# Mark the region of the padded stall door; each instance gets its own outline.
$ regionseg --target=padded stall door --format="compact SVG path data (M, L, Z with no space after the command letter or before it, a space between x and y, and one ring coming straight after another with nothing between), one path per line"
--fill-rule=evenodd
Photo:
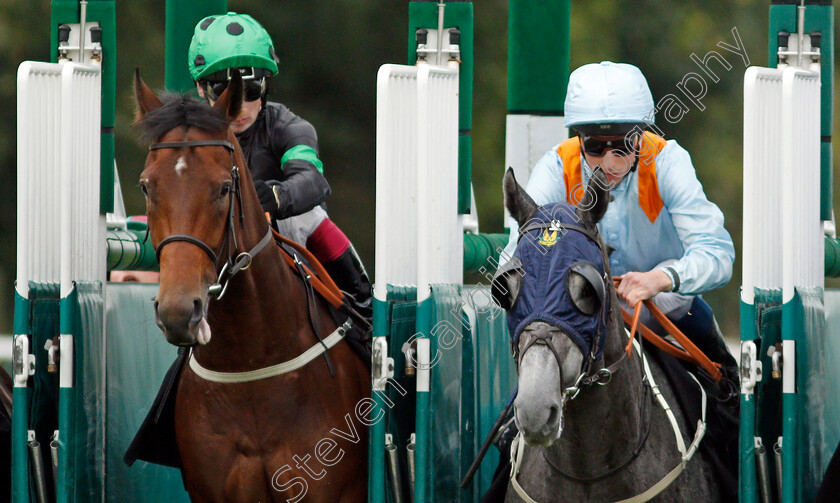
M189 499L183 485L179 470L138 461L130 468L122 461L125 452L151 405L167 370L175 359L177 352L175 347L167 343L162 333L155 323L152 301L158 290L158 284L108 283L106 288L107 376L106 427L106 465L107 477L106 502L152 501L163 503L188 503Z

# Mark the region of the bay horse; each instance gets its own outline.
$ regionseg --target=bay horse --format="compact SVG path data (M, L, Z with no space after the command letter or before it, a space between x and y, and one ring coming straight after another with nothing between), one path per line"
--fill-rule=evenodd
M506 502L599 502L632 501L703 502L724 501L710 460L693 443L696 424L689 424L665 375L652 357L645 364L636 350L628 355L625 347L628 341L610 271L608 254L595 226L607 210L609 194L603 171L597 171L578 207L560 203L539 207L516 181L511 169L504 177L505 205L520 226L520 239L514 257L497 271L492 289L495 300L507 311L513 351L519 374L514 417L520 433L512 448L512 476L505 496ZM656 394L673 407L673 424ZM677 434L682 436L683 450L695 455L683 455L678 448Z
M321 346L312 325L319 325L325 340L343 334L331 316L326 303L305 287L305 281L287 265L273 239L244 159L243 152L228 124L239 116L243 100L243 84L238 72L213 106L190 96L157 96L136 73L137 125L152 142L139 183L145 197L150 237L160 261L160 290L154 302L156 321L170 344L191 348L191 363L179 373L175 403L175 432L185 486L193 502L273 502L290 501L355 503L367 500L367 428L352 416L370 395L370 375L366 366L344 340L328 350L331 364L321 357L293 370L266 378L248 374L295 360L309 350ZM211 376L252 376L231 383Z

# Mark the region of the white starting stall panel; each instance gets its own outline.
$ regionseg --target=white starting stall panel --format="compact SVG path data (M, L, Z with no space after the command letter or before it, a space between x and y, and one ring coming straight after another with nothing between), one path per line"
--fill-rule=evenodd
M383 65L378 73L376 188L376 235L375 254L376 272L375 293L376 299L385 300L387 285L424 285L417 293L421 300L428 296L428 284L439 282L461 283L463 273L463 218L457 213L458 161L458 69L420 64L416 66Z
M105 255L105 218L100 213L101 68L64 61L60 63L23 62L18 69L17 134L17 254L15 332L15 403L13 423L13 501L29 501L30 487L39 499L52 486L59 502L73 498L77 488L101 488L102 480L89 474L103 471L104 426L100 393L76 393L75 388L83 383L87 390L100 389L104 373L104 358L90 359L90 365L80 365L88 351L101 357L104 346L101 294L106 272ZM93 324L99 337L92 338L89 348L77 336L87 322ZM58 373L58 411L54 407L55 377Z
M817 485L828 460L824 412L832 407L825 402L837 400L825 393L827 341L824 333L824 233L820 213L820 74L792 67L775 69L752 67L745 72L744 93L744 152L741 352L741 497L749 499L756 495L756 480L776 479L775 489L784 501L807 501L815 496L806 492ZM762 492L768 492L769 483L759 484ZM773 465L772 477L762 468Z

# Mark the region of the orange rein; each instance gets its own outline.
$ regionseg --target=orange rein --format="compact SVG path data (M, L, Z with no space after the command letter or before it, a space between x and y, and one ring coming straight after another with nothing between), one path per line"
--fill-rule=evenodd
M637 328L640 328L641 336L663 351L673 356L700 366L706 370L715 381L720 381L722 375L720 369L721 365L712 361L665 316L651 300L637 302L632 315L622 307L622 315L625 323L630 324L630 335L626 349L629 356ZM653 316L684 349L679 348L663 339L646 326L639 323L642 304L646 306ZM613 280L616 285L620 282L620 278L614 276Z

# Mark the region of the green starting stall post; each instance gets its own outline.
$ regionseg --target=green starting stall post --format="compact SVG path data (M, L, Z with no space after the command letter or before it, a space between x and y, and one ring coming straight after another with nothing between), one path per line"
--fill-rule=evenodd
M377 407L371 412L369 502L378 503L453 501L476 502L489 485L499 455L492 449L470 486L463 490L459 486L482 442L516 386L503 312L491 300L488 286L462 284L465 269L490 277L508 236L475 234L478 225L470 224L470 143L472 82L473 6L470 2L410 2L409 7L409 65L383 65L377 76L376 280L374 290L373 397Z
M22 62L18 71L18 255L16 289L22 304L30 307L16 311L16 326L26 327L15 334L15 390L32 397L15 403L13 427L14 464L13 494L14 502L30 501L30 490L36 501L74 501L99 486L103 423L97 396L100 366L83 364L102 347L102 287L105 277L104 253L95 253L96 248L104 251L105 218L99 207L101 65L71 62L69 58L59 63ZM28 444L29 457L20 452Z
M56 502L188 501L178 471L138 461L130 470L122 461L127 445L138 428L176 351L164 341L154 322L151 302L158 285L106 283L106 270L157 270L155 254L143 223L126 219L114 161L114 100L116 81L116 21L114 0L56 0L51 3L50 40L53 63L23 62L18 71L17 270L16 274L13 369L15 387L12 426L12 502ZM204 15L226 12L226 1L190 2L179 0L167 4L167 86L181 91L193 87L186 72L187 47L194 26ZM170 67L184 70L170 80Z
M183 92L194 90L195 86L193 81L189 74L187 63L189 46L196 24L206 16L223 14L227 12L228 6L227 0L166 0L166 7L165 87L170 91Z
M838 243L835 237L831 194L833 67L833 8L830 1L771 1L769 39L769 68L748 68L744 78L744 213L743 264L741 296L741 357L740 502L774 501L793 503L813 501L827 464L840 438L840 391L836 383L840 374L833 363L840 354L840 345L833 335L840 327L840 293L824 289L824 277L839 274Z
M570 26L571 0L557 0L541 2L526 0L509 0L508 40L507 107L505 157L505 167L512 167L518 183L524 187L528 181L531 170L539 159L553 146L568 138L568 132L564 125L563 110L570 67Z
M13 424L13 501L72 501L98 486L96 455L78 464L78 456L97 451L101 421L95 416L96 402L83 400L80 390L91 383L84 367L77 364L89 349L81 327L102 327L102 287L105 273L104 254L89 252L104 242L105 214L113 209L113 143L115 68L114 1L53 1L50 25L52 59L60 64L24 62L18 70L18 235L14 346L15 402ZM92 450L76 449L79 443L86 443Z
M476 502L488 487L498 460L498 452L492 448L468 488L458 487L490 429L515 388L516 376L510 353L504 312L491 300L488 287L508 234L478 235L477 223L465 214L470 208L470 143L473 61L473 4L469 2L413 2L409 4L408 66L386 65L380 69L377 84L377 168L376 279L374 291L374 400L387 413L370 431L370 501L374 503L451 501ZM539 3L511 0L509 8L509 52L506 166L513 166L523 184L538 155L567 137L562 115L569 64L570 1L566 0ZM462 271L480 275L484 285L464 286ZM458 81L450 82L453 70Z

